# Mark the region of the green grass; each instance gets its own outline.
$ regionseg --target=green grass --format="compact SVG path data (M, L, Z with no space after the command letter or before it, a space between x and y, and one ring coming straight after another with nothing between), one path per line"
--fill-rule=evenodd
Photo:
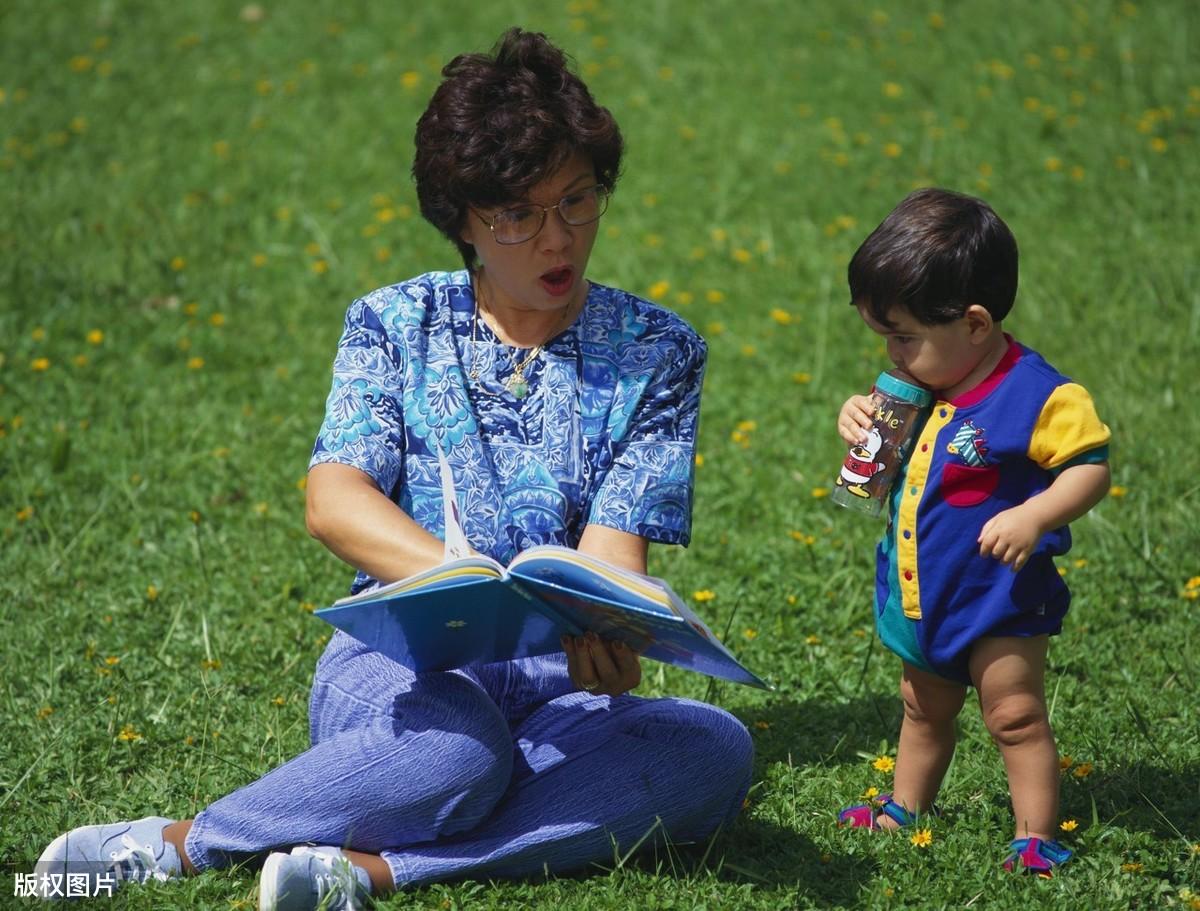
M710 698L747 722L758 746L750 808L713 844L545 883L453 884L396 896L387 907L1079 907L1188 907L1185 889L1200 890L1200 728L1195 600L1184 596L1200 569L1200 460L1195 397L1200 386L1200 154L1200 71L1194 55L1200 16L1194 3L879 3L613 2L264 5L261 22L244 21L241 3L14 3L0 10L0 425L0 714L0 859L20 871L65 827L157 811L184 817L306 747L306 690L327 629L306 610L343 594L349 572L303 533L301 480L321 413L342 312L351 298L390 281L455 264L454 250L418 219L408 173L413 125L444 61L458 51L485 48L512 22L547 31L575 56L597 98L615 112L628 140L628 162L592 261L592 278L657 296L710 339L692 548L653 553L651 567L683 593L714 591L701 610L748 664L779 683L769 695L650 665L642 692ZM881 529L813 494L829 486L841 456L835 409L886 364L879 345L846 305L845 264L858 242L911 187L933 183L985 195L1022 244L1022 289L1008 328L1091 389L1114 433L1114 483L1124 490L1075 525L1076 548L1062 563L1076 598L1064 632L1051 646L1049 683L1060 749L1092 772L1064 775L1062 813L1079 827L1063 839L1080 853L1067 874L1048 883L998 872L1011 827L1002 766L970 704L930 848L835 829L832 816L866 788L889 783L870 760L894 752L898 728L897 665L870 633L871 544ZM157 890L128 889L113 907L252 907L256 880L236 870Z

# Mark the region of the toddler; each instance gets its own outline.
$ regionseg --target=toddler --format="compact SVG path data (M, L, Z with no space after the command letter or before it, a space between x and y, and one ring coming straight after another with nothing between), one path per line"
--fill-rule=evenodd
M970 685L976 687L984 721L1005 763L1017 829L1005 869L1024 869L1047 876L1072 853L1055 841L1060 770L1043 691L1048 637L1059 632L1071 597L1052 560L1070 548L1068 524L1096 505L1109 490L1108 428L1099 420L1089 394L1000 328L1013 305L1017 287L1017 245L1009 229L986 203L942 189L922 189L904 199L857 250L848 269L852 303L867 326L883 338L891 361L934 392L935 404L891 493L888 526L877 551L876 622L882 642L902 659L901 690L904 706L892 794L841 812L841 824L872 829L902 828L931 809L955 747L954 722ZM872 398L857 394L846 401L838 417L838 432L848 445L860 444L872 425Z

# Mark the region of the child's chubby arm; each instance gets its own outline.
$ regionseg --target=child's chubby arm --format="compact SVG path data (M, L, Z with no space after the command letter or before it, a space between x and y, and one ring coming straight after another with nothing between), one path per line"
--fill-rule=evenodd
M868 432L874 424L872 419L876 406L875 401L870 395L853 395L843 404L838 417L838 433L848 446L857 445L866 441Z
M981 556L991 556L1011 566L1014 572L1022 568L1045 533L1065 525L1085 514L1105 496L1109 489L1111 477L1108 463L1101 462L1071 466L1062 471L1048 488L1020 505L998 513L985 524L978 538Z

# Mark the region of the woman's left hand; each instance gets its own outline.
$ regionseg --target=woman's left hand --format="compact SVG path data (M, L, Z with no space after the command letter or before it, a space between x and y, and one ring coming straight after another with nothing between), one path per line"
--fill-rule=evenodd
M580 637L562 636L562 644L567 657L569 675L576 686L585 691L595 695L617 696L636 688L641 681L640 656L619 640L604 641L593 632Z

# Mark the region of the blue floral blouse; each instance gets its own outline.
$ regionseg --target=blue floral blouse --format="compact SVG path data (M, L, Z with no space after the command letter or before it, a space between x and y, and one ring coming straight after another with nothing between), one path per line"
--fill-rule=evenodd
M679 316L626 292L592 283L580 317L552 339L525 369L530 394L519 400L504 387L517 362L529 353L505 347L482 319L475 321L475 301L468 271L431 273L374 291L350 305L334 363L332 389L309 466L336 461L362 470L412 518L436 536L443 537L443 505L437 452L440 446L452 469L467 536L473 547L503 563L530 546L545 544L577 545L587 523L603 525L666 543L689 543L695 440L706 349L703 339ZM375 581L359 572L352 590L358 592Z

